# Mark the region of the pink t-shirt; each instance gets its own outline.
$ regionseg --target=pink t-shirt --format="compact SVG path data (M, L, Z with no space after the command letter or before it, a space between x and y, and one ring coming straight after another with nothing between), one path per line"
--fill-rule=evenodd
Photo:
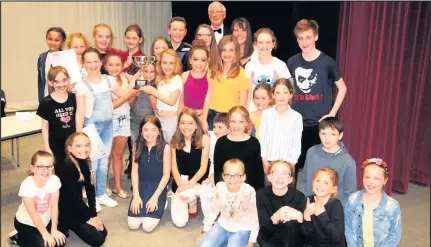
M60 189L61 185L60 179L55 175L51 175L48 179L44 187L40 188L37 187L34 181L33 176L28 176L21 184L20 189L18 195L21 197L31 197L34 201L34 205L36 210L40 216L46 227L51 219L51 200L52 194ZM36 227L35 226L23 202L22 202L17 211L16 216L17 219L20 223Z

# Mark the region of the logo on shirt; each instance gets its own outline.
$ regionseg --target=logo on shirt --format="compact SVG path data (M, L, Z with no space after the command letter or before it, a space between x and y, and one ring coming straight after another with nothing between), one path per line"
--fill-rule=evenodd
M251 74L251 79L254 85L256 85L256 86L262 83L266 83L270 85L272 85L278 78L279 77L277 72L275 71L273 71L273 75L272 76L265 74L260 74L259 76L255 77L256 72L255 74L254 70Z
M317 80L317 73L312 70L314 69L307 69L300 67L299 67L295 69L295 80L298 87L302 92L307 93L311 92L312 87L316 84Z
M51 199L51 193L47 193L43 198L41 198L37 196L34 197L35 207L36 211L40 214L43 214L49 210L50 203Z

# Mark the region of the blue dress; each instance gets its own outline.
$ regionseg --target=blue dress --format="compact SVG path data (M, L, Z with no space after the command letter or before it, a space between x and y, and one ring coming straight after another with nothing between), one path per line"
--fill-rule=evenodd
M160 182L163 175L163 150L158 155L157 147L153 146L149 153L147 147L144 147L144 149L140 156L138 164L139 188L139 193L144 205L139 214L134 214L130 209L130 205L133 199L133 196L129 205L128 214L129 217L149 217L159 219L162 217L167 197L167 191L166 186L160 195L158 199L158 209L153 212L146 213L145 205L154 193L159 185Z

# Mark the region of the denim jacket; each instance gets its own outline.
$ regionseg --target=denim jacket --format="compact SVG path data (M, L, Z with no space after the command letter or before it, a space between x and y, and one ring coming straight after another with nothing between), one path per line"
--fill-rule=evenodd
M383 191L381 200L378 206L373 211L373 225L374 247L396 247L400 242L402 234L402 228L401 211L399 203L394 199L389 196ZM364 211L364 206L362 201L362 197L365 190L363 189L356 192L349 197L345 209L345 234L348 247L363 247L364 245L363 241L362 218Z

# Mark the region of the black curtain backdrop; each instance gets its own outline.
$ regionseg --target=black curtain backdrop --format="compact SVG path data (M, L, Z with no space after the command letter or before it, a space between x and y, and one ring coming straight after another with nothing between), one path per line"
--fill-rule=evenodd
M300 19L305 18L316 20L320 26L319 37L317 44L317 48L321 50L333 58L336 59L340 2L274 2L270 1L254 2L226 1L222 3L226 6L227 13L224 24L230 26L233 20L238 17L244 17L250 22L253 33L262 27L266 27L270 28L274 31L278 41L278 47L272 54L285 62L289 57L300 52L293 31L294 26ZM172 16L181 16L186 19L188 32L185 38L185 42L192 43L196 28L201 24L205 23L209 24L208 11L208 7L211 2L205 2L172 2Z

